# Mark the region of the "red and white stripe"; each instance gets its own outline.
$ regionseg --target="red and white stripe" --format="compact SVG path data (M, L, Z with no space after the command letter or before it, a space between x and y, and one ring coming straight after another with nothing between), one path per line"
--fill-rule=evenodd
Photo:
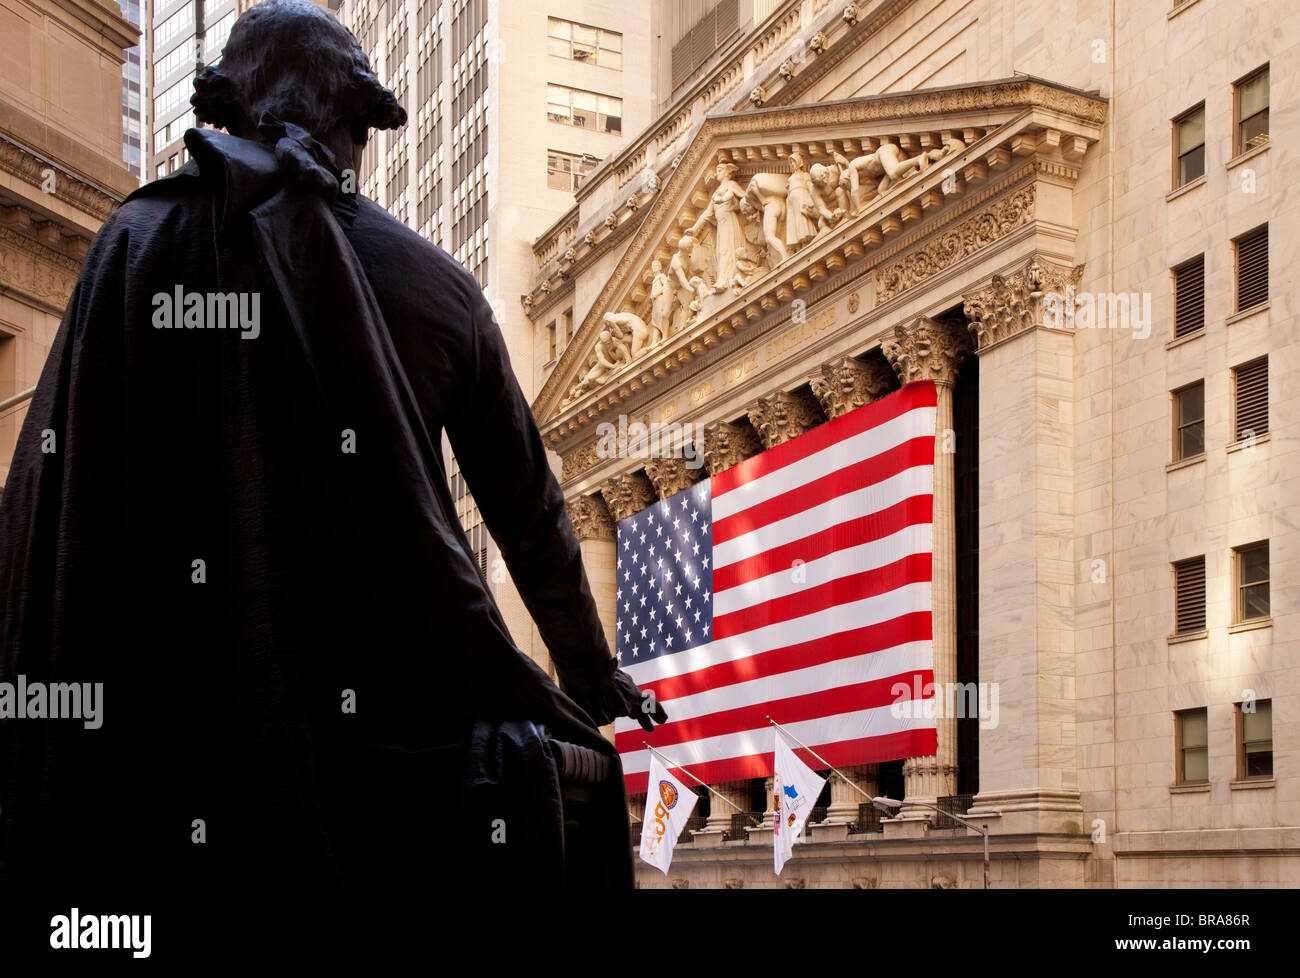
M641 744L645 740L707 783L772 775L772 740L767 714L837 767L935 753L935 718L891 708L898 699L911 700L933 680L931 629L932 522L936 392L931 382L918 382L712 477L714 640L706 645L623 667L643 690L653 690L671 720L647 736L632 719L615 723L629 793L645 792L650 753Z

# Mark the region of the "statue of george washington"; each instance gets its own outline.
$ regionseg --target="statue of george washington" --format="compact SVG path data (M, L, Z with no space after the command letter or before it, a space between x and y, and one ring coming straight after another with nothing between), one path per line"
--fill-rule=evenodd
M650 729L666 715L623 674L609 651L563 499L491 309L475 280L447 255L356 192L358 160L370 130L403 126L407 113L377 80L355 38L328 13L306 0L266 0L239 17L220 62L199 72L192 101L202 128L185 133L190 160L174 174L139 188L106 223L89 252L23 427L0 511L0 680L29 690L101 683L98 723L0 710L0 879L114 879L183 886L313 881L360 888L451 872L499 885L615 889L633 882L628 817L617 753L596 728L626 714ZM560 685L515 646L462 530L443 461L443 433L556 666ZM586 772L580 811L563 796L572 769Z

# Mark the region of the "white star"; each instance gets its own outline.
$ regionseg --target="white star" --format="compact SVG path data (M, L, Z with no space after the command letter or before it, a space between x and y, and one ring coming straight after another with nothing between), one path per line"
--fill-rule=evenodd
M692 521L697 523L698 519L698 510L692 510Z
M676 627L681 629L683 621L682 617L678 616L676 619Z
M703 597L706 602L710 600L710 592L707 588L704 593Z
M656 525L655 530L656 528L656 536L662 536L662 532L663 530L662 525Z
M675 529L679 529L679 520L674 518L673 523L673 528Z
M623 546L624 550L630 549L630 539L625 537L623 541Z
M658 592L658 600L662 602L664 597L664 593L662 589L661 588Z
M687 629L684 634L686 639L688 643L691 641L692 633L690 629Z
M673 640L671 633L665 640L667 646L670 647L672 646Z
M674 552L674 556L676 561L680 563L681 559L681 551L679 550Z
M710 557L706 556L702 558L702 565L704 569L707 569L709 564Z
M632 649L632 653L635 658L639 651L639 646L634 645Z
M690 608L692 604L692 598L688 595L685 601L686 608Z
M638 592L638 584L633 583L632 592L635 596Z
M683 510L686 510L689 504L689 495L683 495L681 502Z
M625 602L624 605L624 609L625 613L630 611L630 602Z
M696 609L694 613L694 620L698 623L700 619L702 609Z
M698 589L701 579L698 575L693 582L693 586Z
M708 532L708 524L709 523L705 522L701 524L700 530L703 534Z
M652 621L656 616L656 609L652 606L649 610L649 614Z
M647 574L647 565L641 563L640 570L643 577Z
M698 543L693 545L693 555L698 555L699 553L700 547Z
M631 620L634 626L638 624L638 616L635 614L633 614Z
M625 581L630 580L630 571L625 571Z
M646 626L640 629L640 635L643 640L646 636L647 630Z
M657 624L657 628L659 632L662 632L663 627L663 623L664 622L660 621Z
M640 598L640 607L644 607L647 599L647 595L642 595Z
M680 595L682 588L682 584L678 583L675 588L675 593Z
M655 551L655 547L652 543L648 550L649 557L654 557Z
M709 630L709 625L707 622L703 624L703 630L706 635L708 634Z

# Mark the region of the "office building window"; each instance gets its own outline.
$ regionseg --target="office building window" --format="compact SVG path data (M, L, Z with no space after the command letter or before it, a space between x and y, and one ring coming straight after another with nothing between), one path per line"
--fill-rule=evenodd
M577 155L554 150L548 150L547 183L548 187L574 193L585 176L593 170L597 162L594 158L587 154Z
M621 121L622 115L621 100L596 93L555 85L548 85L548 99L547 116L550 121L597 131L617 134L621 133Z
M1268 432L1268 356L1237 367L1233 369L1234 389L1234 428L1235 440L1240 441L1258 437Z
M1178 266L1173 270L1174 280L1175 337L1181 337L1196 332L1204 327L1204 255L1202 254Z
M1177 783L1182 784L1208 782L1208 721L1206 708L1175 712L1176 755L1177 759Z
M553 56L614 69L622 69L622 37L620 33L600 29L556 18L548 18L548 53Z
M1204 381L1198 381L1173 392L1174 424L1174 462L1202 454L1205 450L1204 433Z
M1234 548L1234 571L1236 595L1234 621L1243 622L1267 618L1270 614L1269 553L1268 540Z
M1195 633L1204 630L1206 626L1205 573L1205 560L1204 555L1174 563L1175 585L1175 634Z
M1269 72L1266 66L1234 85L1234 102L1236 142L1235 153L1240 154L1268 142L1270 137L1269 128Z
M1271 700L1261 700L1253 702L1236 704L1237 779L1268 778L1273 777L1273 753Z
M1205 171L1205 112L1203 103L1174 121L1175 139L1175 187L1181 187L1202 176Z
M1236 311L1245 311L1268 300L1269 295L1268 244L1268 226L1266 225L1235 239L1236 289Z

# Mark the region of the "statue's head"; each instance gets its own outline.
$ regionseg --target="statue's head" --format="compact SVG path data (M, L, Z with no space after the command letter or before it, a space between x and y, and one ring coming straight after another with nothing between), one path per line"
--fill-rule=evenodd
M721 157L715 165L715 174L719 183L725 183L732 180L739 171L739 167L735 164Z
M813 183L821 188L829 182L830 174L828 168L819 163L813 165L809 171L810 178Z
M651 270L652 274L657 275L662 272L662 263L656 259L652 261Z
M694 240L692 236L683 234L680 238L678 244L678 249L684 256L689 254L694 245Z
M391 91L380 83L355 37L335 17L309 0L264 0L237 18L218 62L205 68L196 76L192 101L197 119L247 138L258 138L257 124L265 112L284 122L293 123L336 148L343 132L356 147L365 145L370 129L394 129L404 124L408 116Z

